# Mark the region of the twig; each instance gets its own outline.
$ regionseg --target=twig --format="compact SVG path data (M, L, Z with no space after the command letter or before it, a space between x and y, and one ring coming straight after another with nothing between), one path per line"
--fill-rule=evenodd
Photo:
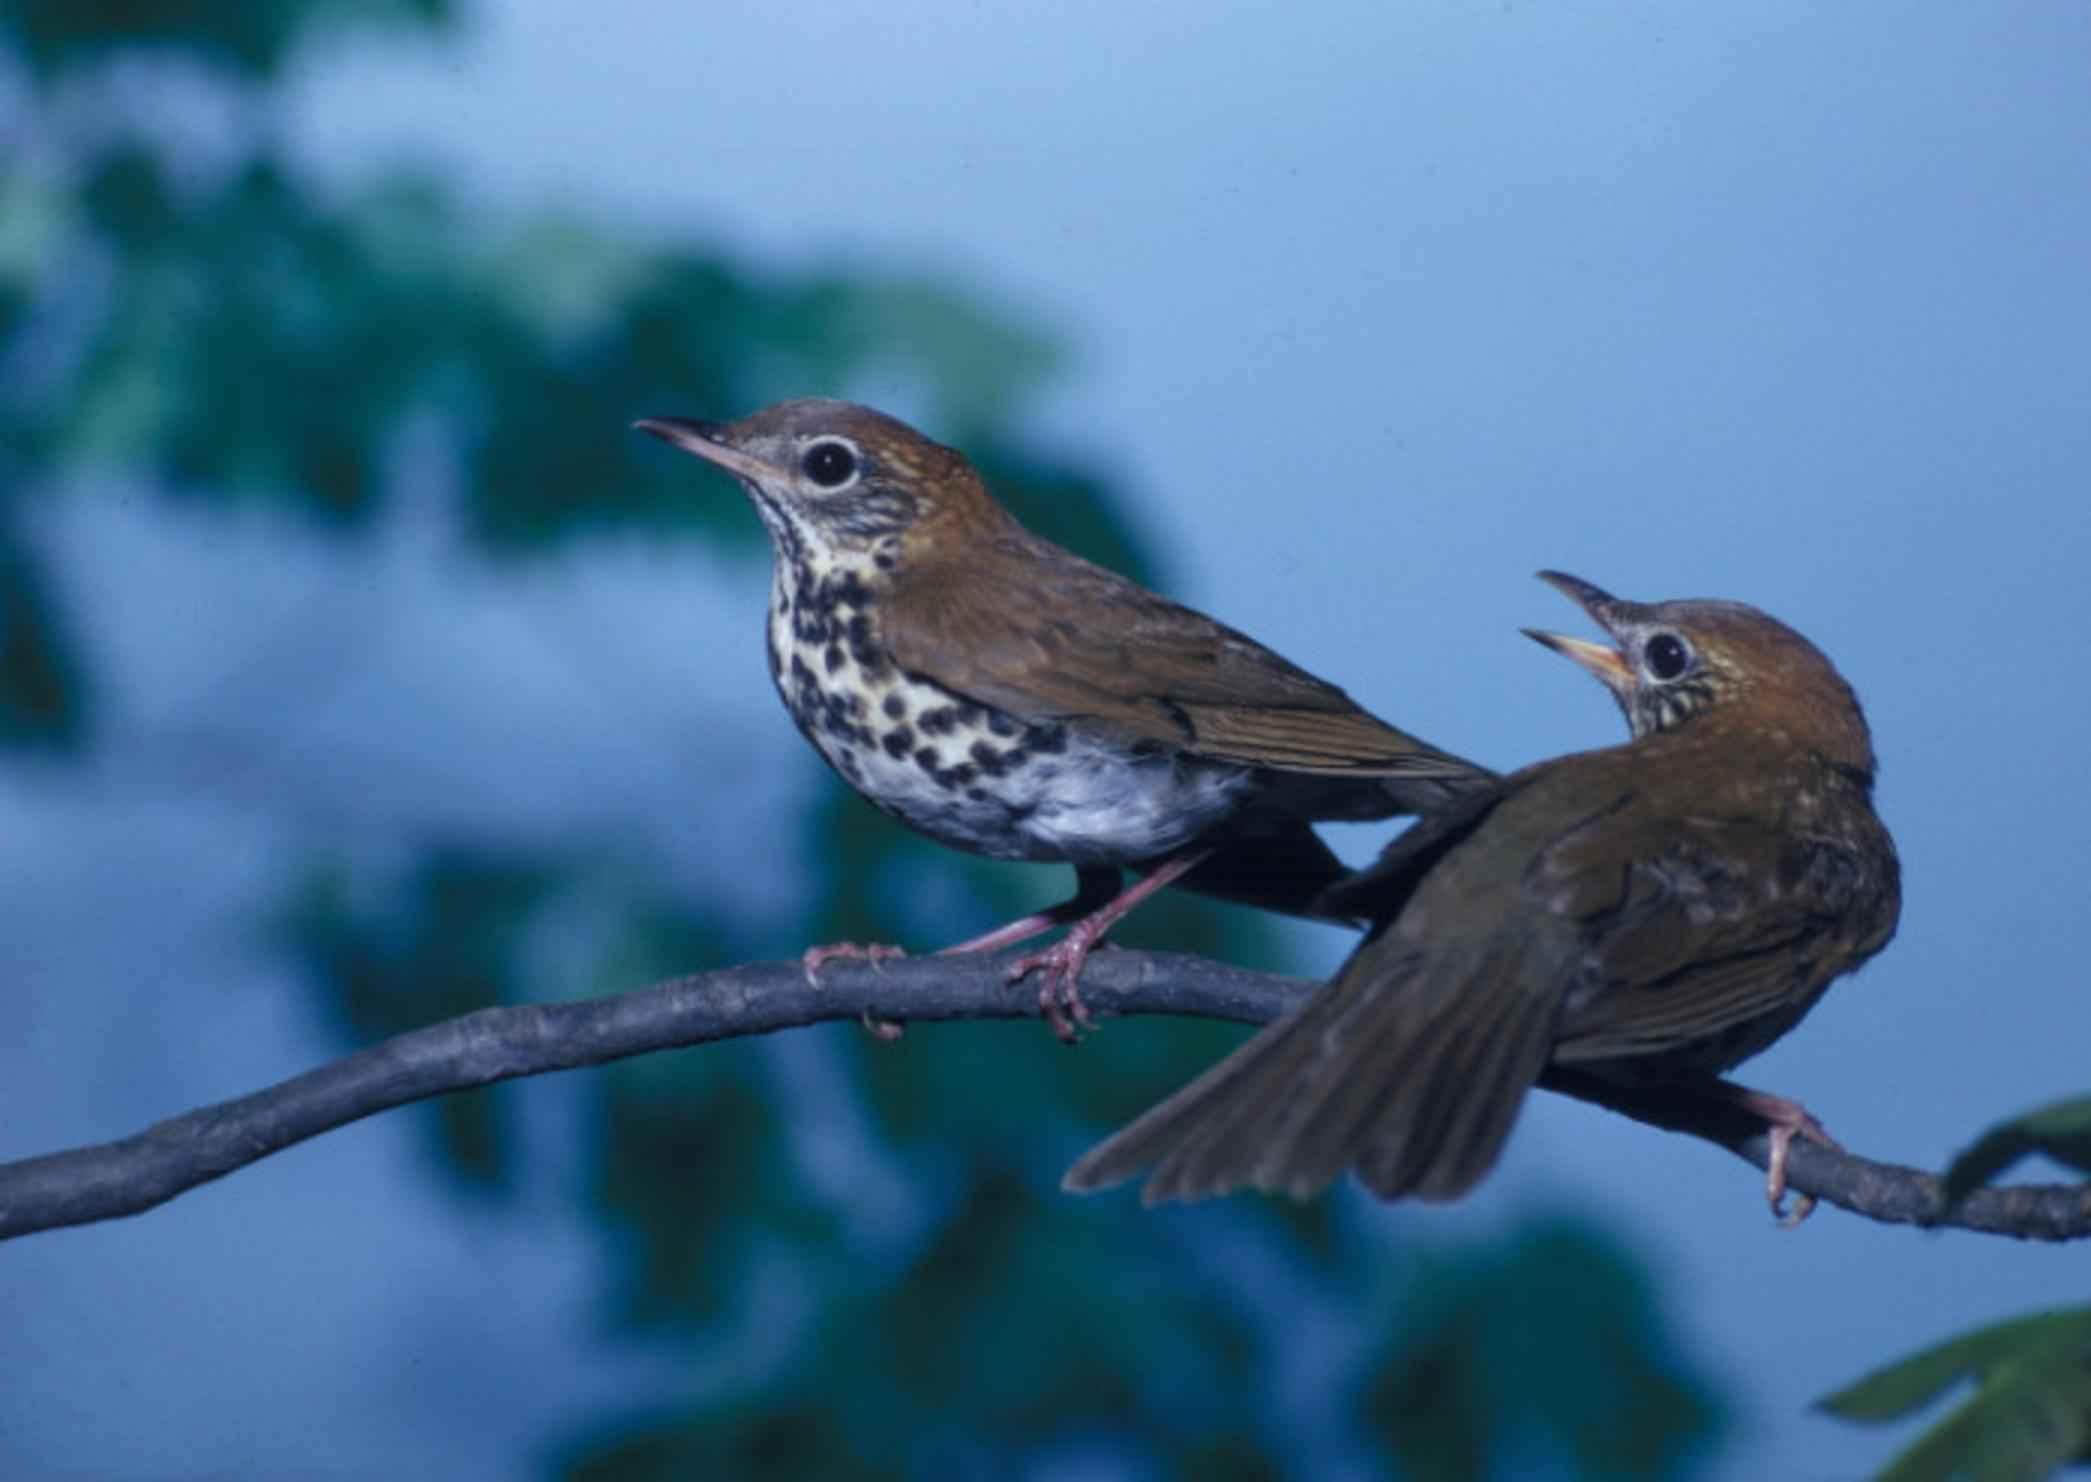
M138 1213L302 1141L395 1106L503 1080L603 1063L643 1053L840 1020L915 1022L1036 1016L1036 989L1006 983L993 959L936 956L872 965L835 961L811 987L797 961L745 965L672 980L611 998L488 1009L401 1035L253 1094L190 1112L113 1142L0 1164L0 1239ZM2091 1186L2022 1186L1980 1190L1949 1211L1936 1176L1798 1142L1789 1161L1790 1187L1877 1221L1945 1226L2056 1242L2091 1236ZM1099 1015L1179 1014L1261 1024L1274 1018L1315 985L1176 954L1112 951L1091 957L1083 978L1084 997ZM1769 1153L1762 1127L1715 1102L1550 1078L1547 1085L1656 1126L1703 1138L1763 1168Z

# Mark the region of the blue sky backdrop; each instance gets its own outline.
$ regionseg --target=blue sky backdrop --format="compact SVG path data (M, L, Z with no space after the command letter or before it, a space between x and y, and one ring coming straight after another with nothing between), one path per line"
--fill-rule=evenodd
M1879 803L1904 852L1907 906L1899 940L1742 1078L1803 1100L1856 1151L1934 1167L1990 1120L2089 1087L2084 754L2091 737L2091 7L2063 3L1401 5L552 3L487 0L456 47L315 55L285 124L318 169L345 182L403 156L455 168L495 212L562 203L668 230L700 228L755 262L872 264L961 280L1054 327L1072 349L1034 429L1124 473L1132 517L1166 559L1172 593L1246 629L1430 740L1504 768L1620 738L1619 717L1589 680L1516 636L1520 625L1587 627L1530 573L1557 566L1631 597L1720 596L1758 603L1817 640L1865 699L1885 767ZM162 1434L217 1385L246 1382L271 1403L197 1446L198 1468L272 1471L326 1415L343 1475L415 1438L439 1475L497 1475L548 1418L446 1431L458 1392L562 1374L577 1417L613 1393L677 1393L678 1370L586 1339L581 1243L475 1216L427 1187L405 1129L377 1124L248 1172L215 1191L311 1238L222 1249L225 1205L22 1243L0 1260L0 1302L30 1341L0 1347L0 1385L50 1401L0 1444L142 1470ZM345 633L343 683L312 702L312 765L356 725L359 673L406 674L444 725L483 727L465 807L555 829L559 790L501 772L498 734L511 725L571 728L576 770L658 812L690 739L674 707L562 663L557 631L580 623L674 655L714 697L711 723L798 746L762 675L757 572L700 554L597 553L473 609L513 660L500 712L445 715L445 626L458 602L440 528L396 538L361 596L314 618L272 532L200 551L177 540L177 516L110 497L54 519L56 547L125 551L123 586L86 593L88 636L151 710L250 673L242 644L288 611ZM2085 1253L1879 1227L1827 1210L1796 1233L1770 1225L1752 1171L1703 1146L1539 1096L1500 1174L1468 1205L1370 1213L1399 1233L1497 1229L1522 1210L1580 1202L1617 1222L1743 1408L1726 1476L1845 1477L1886 1458L1888 1439L1805 1415L1806 1403L1880 1359L2038 1303L2086 1298ZM148 1117L276 1079L327 1049L235 942L98 940L97 913L146 889L238 900L285 862L231 819L129 809L104 775L14 788L2 801L0 936L45 982L134 981L124 1018L49 988L25 1044L0 1047L21 1152L127 1132ZM191 1372L164 1338L138 1343L138 1291L169 1260L197 1273L183 1325L216 1368ZM320 1341L376 1392L282 1389L276 1345ZM217 983L178 1011L227 1052L204 1077L166 1054L177 1017L155 986ZM295 1336L273 1329L286 1289L339 1302L333 1318ZM600 478L613 485L642 451L622 427L604 427ZM139 1399L124 1420L67 1398L112 1386ZM86 1035L107 1046L96 1075L51 1061ZM808 773L749 778L749 817ZM1349 938L1302 927L1315 963L1332 967ZM410 1307L423 1351L386 1346ZM888 409L925 411L896 380Z

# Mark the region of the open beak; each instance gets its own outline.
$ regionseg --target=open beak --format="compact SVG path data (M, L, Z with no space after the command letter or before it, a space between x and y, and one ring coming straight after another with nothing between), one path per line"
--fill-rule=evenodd
M656 436L681 450L705 460L750 483L760 483L767 477L774 478L774 470L767 464L718 440L721 424L683 418L655 418L636 421L633 428Z
M1633 686L1634 672L1623 654L1612 646L1534 629L1523 629L1527 636L1583 667L1615 693L1622 694ZM1595 585L1560 572L1542 571L1537 576L1578 603L1602 628L1614 633L1613 617L1624 604Z

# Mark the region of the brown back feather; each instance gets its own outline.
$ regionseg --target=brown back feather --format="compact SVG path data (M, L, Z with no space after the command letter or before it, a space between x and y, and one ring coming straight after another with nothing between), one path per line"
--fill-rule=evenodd
M1062 720L1132 741L1152 742L1203 757L1299 773L1480 780L1491 775L1375 719L1336 687L1303 670L1240 633L1012 526L1007 533L965 550L966 580L938 580L937 548L891 593L886 638L900 666L1025 720Z

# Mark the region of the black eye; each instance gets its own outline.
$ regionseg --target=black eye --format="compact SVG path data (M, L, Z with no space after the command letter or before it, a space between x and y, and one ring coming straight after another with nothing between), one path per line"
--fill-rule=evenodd
M1644 664L1649 674L1658 681L1668 681L1676 678L1686 670L1690 661L1690 650L1682 639L1671 633L1659 633L1648 640L1643 651Z
M850 481L857 473L857 456L847 444L837 441L823 441L812 446L802 456L801 469L812 482L824 488L836 488Z

